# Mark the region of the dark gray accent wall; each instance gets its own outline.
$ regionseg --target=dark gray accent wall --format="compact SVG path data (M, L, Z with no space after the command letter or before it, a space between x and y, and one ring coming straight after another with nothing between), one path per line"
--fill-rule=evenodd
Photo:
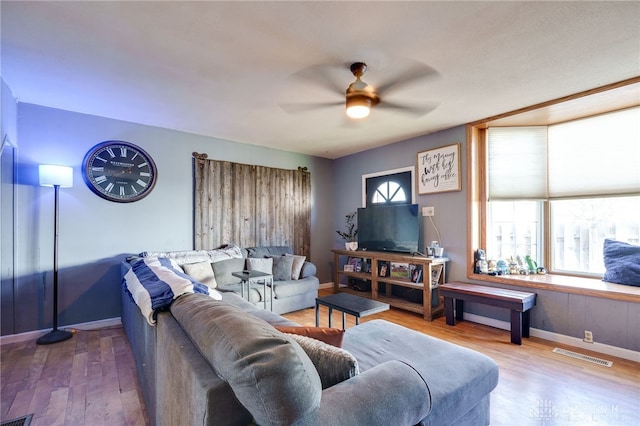
M472 282L466 276L468 254L477 248L467 246L467 233L466 132L465 125L454 128L388 145L335 160L335 209L333 213L334 229L343 229L345 214L361 206L361 175L415 165L417 153L425 150L460 142L462 161L462 191L417 196L417 203L421 206L435 206L434 221L440 232L442 244L445 248L445 255L451 259L447 268L447 280ZM537 290L538 301L531 314L531 324L534 328L562 335L580 339L584 336L584 330L593 331L596 342L633 351L640 351L640 304L546 290ZM465 305L465 312L497 320L509 321L509 312L503 309L469 303ZM425 245L437 237L430 222L425 218ZM334 248L344 248L343 243L334 231ZM531 291L525 288L511 287L516 290Z
M53 205L53 189L38 186L38 164L62 164L74 167L74 186L60 189L59 277L60 281L59 326L111 318L120 316L119 290L120 286L119 262L127 255L147 250L159 251L192 249L193 238L192 152L208 153L209 158L281 168L308 167L312 178L312 213L311 260L317 263L320 282L330 281L333 176L331 160L159 128L28 104L19 103L17 107L17 133L19 141L16 190L17 200L15 294L15 324L10 334L50 328L52 321ZM154 190L145 198L135 203L113 203L98 197L89 190L82 179L81 166L85 154L93 145L106 140L124 140L140 146L152 156L158 168L158 179Z

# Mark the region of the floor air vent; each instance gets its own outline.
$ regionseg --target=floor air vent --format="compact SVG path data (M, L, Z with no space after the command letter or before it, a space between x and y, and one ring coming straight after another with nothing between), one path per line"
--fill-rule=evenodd
M563 355L577 359L593 363L599 365L608 367L612 367L613 362L605 360L591 356L578 353L563 349L559 348L554 348L552 352Z
M1 426L29 426L31 422L33 414L29 414L29 415L11 420L5 421L3 421L0 425Z

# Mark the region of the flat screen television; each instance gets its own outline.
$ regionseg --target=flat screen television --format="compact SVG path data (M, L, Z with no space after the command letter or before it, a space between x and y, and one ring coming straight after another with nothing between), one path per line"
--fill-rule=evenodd
M405 253L411 253L420 252L420 248L423 248L423 220L418 204L405 204L403 205L395 205L373 206L358 209L358 248L375 251L387 251Z

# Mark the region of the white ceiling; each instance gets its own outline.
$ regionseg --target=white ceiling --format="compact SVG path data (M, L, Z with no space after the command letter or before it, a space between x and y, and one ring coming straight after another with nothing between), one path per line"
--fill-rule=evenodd
M1 1L2 76L18 101L151 125L235 141L330 158L342 156L481 119L640 75L640 2L456 2L329 2L315 1L247 2L187 1L30 2ZM343 104L314 109L290 106L297 103L340 103L344 97L320 84L326 80L343 90L354 80L347 66L356 60L368 63L368 71L362 79L375 86L397 77L418 62L437 70L437 75L400 86L381 101L435 109L423 115L402 113L392 109L375 108L368 119L355 123L345 118Z

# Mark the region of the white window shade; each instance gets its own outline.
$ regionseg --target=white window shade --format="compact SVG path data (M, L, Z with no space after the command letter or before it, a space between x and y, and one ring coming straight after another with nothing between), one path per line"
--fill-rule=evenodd
M629 194L640 194L640 107L624 110L560 124L549 126L549 197L556 198Z
M493 200L504 200L545 199L547 195L547 126L529 126L531 127L488 128L488 199Z

